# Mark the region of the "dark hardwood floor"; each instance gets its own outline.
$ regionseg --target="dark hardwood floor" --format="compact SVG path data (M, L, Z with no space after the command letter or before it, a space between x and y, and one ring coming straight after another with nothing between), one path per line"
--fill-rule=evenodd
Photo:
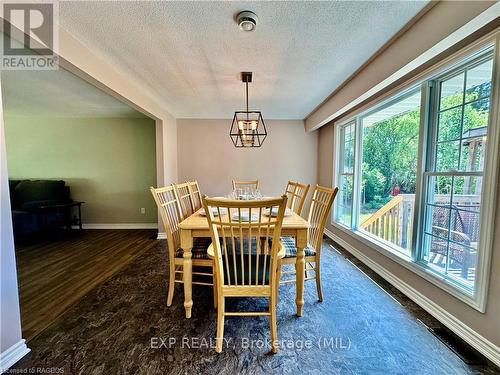
M23 331L23 337L29 341L51 324L62 313L71 305L80 300L84 295L109 278L138 256L154 247L156 241L149 238L156 232L153 230L84 230L80 235L68 238L43 242L30 245L24 245L16 246L17 267L20 295L21 316Z

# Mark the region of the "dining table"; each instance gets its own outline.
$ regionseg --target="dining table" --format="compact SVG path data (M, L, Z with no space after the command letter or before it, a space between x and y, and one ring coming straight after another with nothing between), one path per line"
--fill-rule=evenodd
M203 208L189 216L179 223L180 233L180 245L183 251L183 273L184 295L184 305L186 318L191 318L193 304L192 295L192 250L194 238L199 237L210 237L211 235L207 217L203 214ZM304 250L307 245L307 234L309 226L309 222L291 210L286 210L289 211L283 220L281 235L295 237L297 251L296 262L296 300L297 316L302 316L302 309L304 304L303 293L304 288L305 258Z

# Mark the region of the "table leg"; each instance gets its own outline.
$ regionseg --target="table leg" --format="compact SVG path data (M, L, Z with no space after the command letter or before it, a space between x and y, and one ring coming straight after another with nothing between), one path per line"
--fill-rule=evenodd
M81 209L81 204L78 204L78 218L79 230L82 230L82 226Z
M305 260L305 256L304 249L307 245L307 230L298 230L296 238L296 242L297 254L295 268L296 266L296 294L297 316L302 316L302 308L304 304L303 294L304 286Z
M181 229L181 247L183 250L183 271L184 299L184 303L186 318L191 318L191 313L193 304L192 295L192 254L193 240L191 231L187 230Z
M72 216L73 210L71 206L68 207L68 212L66 212L67 216L65 222L66 220L66 230L69 231L72 229Z

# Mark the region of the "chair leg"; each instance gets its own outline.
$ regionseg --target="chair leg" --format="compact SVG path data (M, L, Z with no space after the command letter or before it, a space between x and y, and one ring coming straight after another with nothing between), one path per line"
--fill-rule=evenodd
M323 302L323 298L321 286L321 280L320 263L319 259L316 259L315 270L315 275L316 283L318 298L319 302Z
M272 353L277 353L279 349L278 344L277 328L276 315L276 301L274 296L277 294L273 293L271 294L269 306L270 312L270 333L271 337ZM279 283L276 285L279 286Z
M171 306L172 304L175 287L175 265L173 265L169 267L169 282L168 289L167 302L167 306Z
M225 303L224 298L222 295L218 295L217 322L216 345L216 349L215 349L217 353L221 353L222 352L222 348L224 332L224 315Z
M213 272L212 270L213 276L213 297L214 309L217 309L217 280L215 266L213 266Z
M275 303L277 306L278 302L279 290L282 273L282 262L280 258L278 261L277 269L277 273L276 278L277 276L277 280L276 284L277 284L275 292Z

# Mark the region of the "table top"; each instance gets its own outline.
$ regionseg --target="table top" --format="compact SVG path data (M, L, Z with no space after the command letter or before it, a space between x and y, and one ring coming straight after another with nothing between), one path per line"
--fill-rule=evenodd
M80 205L86 203L83 201L70 201L72 202L64 203L60 203L49 205L43 205L36 207L39 209L59 208L74 206Z
M201 209L196 212L179 223L179 228L187 230L200 230L209 229L207 217L200 213ZM307 220L298 215L294 212L291 212L291 215L285 216L283 220L282 229L305 229L309 228L309 224Z

